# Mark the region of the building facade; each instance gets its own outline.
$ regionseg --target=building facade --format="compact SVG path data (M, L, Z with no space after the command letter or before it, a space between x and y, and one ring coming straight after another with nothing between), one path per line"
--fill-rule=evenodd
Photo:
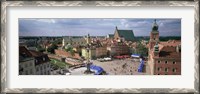
M24 46L20 46L19 49L19 75L31 75L29 74L34 75L35 73L35 61L34 56L33 58L31 54Z
M123 42L114 42L109 45L107 47L108 52L110 56L121 55L125 55L130 54L130 51L128 46Z
M22 75L50 75L50 64L49 60L50 61L47 55L48 54L46 54L32 50L29 50L23 46L20 46L19 49L19 74Z
M155 19L155 22L153 24L152 30L150 34L149 49L148 54L149 52L148 60L148 64L150 68L150 73L153 75L180 75L181 73L181 43L182 42L173 40L173 41L170 40L166 42L160 42L159 39L158 25L157 24Z

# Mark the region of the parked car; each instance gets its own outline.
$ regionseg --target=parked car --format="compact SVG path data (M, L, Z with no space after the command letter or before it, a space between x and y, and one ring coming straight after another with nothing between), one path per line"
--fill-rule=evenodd
M97 61L104 62L102 61L106 61L102 58L98 58Z
M113 60L109 57L104 58L105 61L109 61Z

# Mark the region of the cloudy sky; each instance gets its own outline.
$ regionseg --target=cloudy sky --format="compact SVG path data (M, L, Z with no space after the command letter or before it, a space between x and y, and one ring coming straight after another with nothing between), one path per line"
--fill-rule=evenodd
M133 30L135 36L149 36L152 29L152 24L154 21L154 19L102 19L104 18L96 19L97 18L89 19L84 18L80 19L55 19L40 19L20 18L19 21L19 36L78 36L87 35L88 33L93 36L103 36L109 34L114 34L115 28L117 25L118 29L130 30ZM157 19L157 23L159 27L160 36L180 36L181 34L181 19Z

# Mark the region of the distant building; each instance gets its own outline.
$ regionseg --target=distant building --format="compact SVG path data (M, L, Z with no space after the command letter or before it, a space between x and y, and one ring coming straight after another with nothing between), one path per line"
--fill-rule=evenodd
M38 75L50 75L50 60L48 56L46 55L48 54L44 54L44 53L32 50L30 50L30 52L35 59L35 74Z
M85 45L86 43L86 41L84 37L74 37L76 38L72 37L63 37L62 43L63 47L68 44L71 44L73 46L81 45Z
M119 30L116 26L116 29L114 35L114 39L117 40L122 39L120 40L130 41L134 41L134 34L132 30Z
M109 34L108 33L107 38L113 39L114 38L114 34Z
M90 59L94 59L107 56L107 51L106 47L94 47L90 49L89 50L89 56L87 50L88 49L84 48L82 50L82 55L84 58L88 58L88 55Z
M129 48L128 45L124 44L126 43L120 42L115 42L117 41L110 43L112 44L107 45L108 54L111 56L118 55L125 55L130 54Z
M80 59L81 61L81 55L80 57L79 53L75 53L72 55L71 53L61 49L56 49L55 52L56 55L59 56L63 57L64 58L69 58Z
M50 61L47 55L48 54L46 54L32 50L30 52L26 47L22 46L19 46L19 74L22 75L49 75L50 73L50 64L49 60Z
M19 46L19 75L34 75L35 73L35 58L31 56L33 55L23 46Z
M82 56L85 58L95 59L101 57L107 56L107 50L105 46L102 46L99 40L97 40L93 43L91 43L91 39L89 35L88 34L86 41L87 39L87 45L88 43L90 47L89 50L89 54L87 51L87 47L83 48L82 49Z
M157 26L156 19L154 23L153 22L152 30L150 34L149 47L148 45L149 49L148 54L149 52L148 61L148 66L149 64L151 74L156 75L180 75L181 73L181 43L180 41L170 40L166 42L160 42L159 39L158 24Z

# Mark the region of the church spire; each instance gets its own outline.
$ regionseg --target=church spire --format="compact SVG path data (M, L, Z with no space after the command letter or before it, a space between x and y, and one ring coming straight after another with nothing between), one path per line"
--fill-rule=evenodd
M152 31L158 31L158 26L156 22L156 19L155 19L153 24L152 27Z

